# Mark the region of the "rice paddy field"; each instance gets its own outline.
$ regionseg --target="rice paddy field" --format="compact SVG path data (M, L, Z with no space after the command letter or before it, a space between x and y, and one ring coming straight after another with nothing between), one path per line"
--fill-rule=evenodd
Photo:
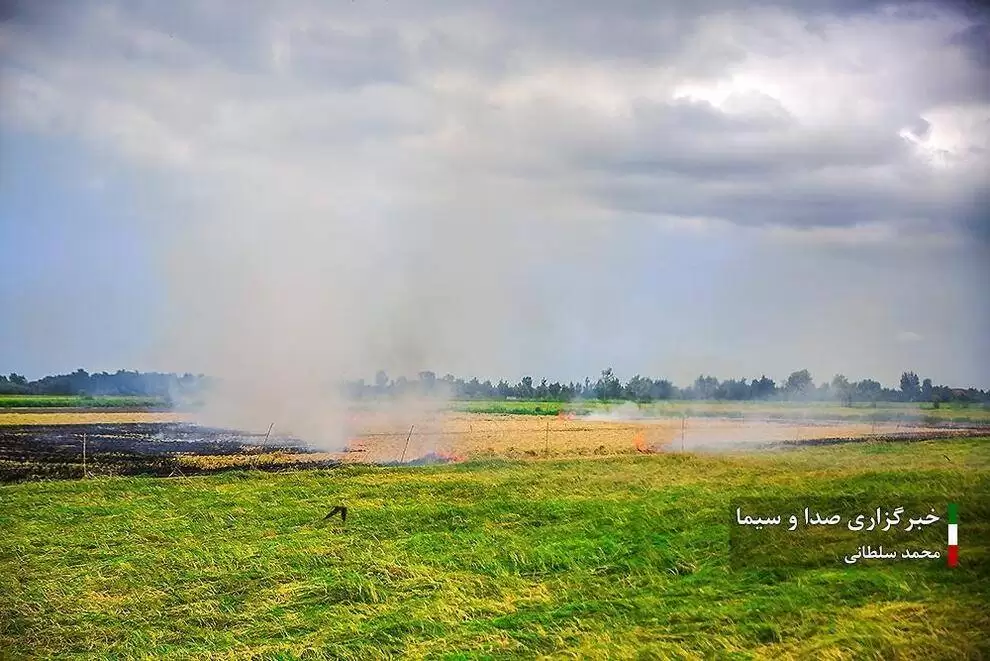
M0 427L16 425L71 425L118 424L181 422L187 420L190 416L180 413L165 411L148 411L144 410L126 411L111 409L98 411L74 409L56 411L36 410L0 411Z
M617 411L549 416L460 412L455 410L394 411L370 408L353 410L348 421L353 433L340 445L332 446L310 443L278 429L236 430L197 426L193 415L171 412L68 411L0 413L0 481L90 475L150 474L164 475L212 472L230 468L263 468L269 470L358 463L371 464L442 462L491 459L555 459L661 453L750 451L795 445L875 440L902 441L955 437L986 433L990 427L974 424L934 424L874 421L711 417L619 417Z
M835 420L933 423L946 422L990 424L990 405L977 403L944 403L936 407L930 403L886 402L869 403L856 402L849 406L834 402L674 400L639 404L626 401L602 402L598 401L556 402L492 400L455 402L450 405L454 410L477 413L539 415L553 416L569 412L580 414L604 413L620 411L629 416L654 417L724 417L736 419L797 420Z
M358 432L342 452L318 452L280 436L199 428L178 414L90 412L20 413L0 426L0 469L21 471L0 490L0 659L66 658L263 659L505 658L980 659L990 655L990 435L975 425L713 416L615 416L616 409L581 416L439 411L411 422L366 409L353 414ZM734 506L757 499L801 505L827 498L890 506L959 502L959 567L936 561L792 564L777 556L786 544L768 545L763 562L741 563L733 544ZM794 541L803 556L819 552L817 545ZM931 528L944 553L945 522ZM83 434L89 444L85 469L78 448ZM326 516L337 506L347 507L346 519Z

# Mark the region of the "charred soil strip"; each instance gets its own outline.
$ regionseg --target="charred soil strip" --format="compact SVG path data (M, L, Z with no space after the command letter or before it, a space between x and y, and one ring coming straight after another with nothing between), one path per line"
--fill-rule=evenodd
M990 427L979 427L957 428L953 429L900 432L857 437L820 438L813 439L782 441L758 445L759 449L778 449L791 447L812 446L822 446L851 443L878 442L882 443L915 442L976 436L990 433Z
M313 453L311 449L290 439L281 439L275 443L262 444L263 435L254 435L177 423L133 423L129 424L55 425L0 426L0 483L36 479L83 478L83 438L86 446L86 474L91 476L124 475L176 476L213 473L234 469L253 468L266 471L337 466L339 462L320 458L307 461L305 455ZM199 465L182 460L190 457L258 457L258 462L205 462Z

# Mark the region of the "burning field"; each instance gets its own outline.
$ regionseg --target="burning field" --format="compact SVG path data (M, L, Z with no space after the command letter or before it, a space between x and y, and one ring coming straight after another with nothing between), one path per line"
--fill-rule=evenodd
M362 460L374 463L390 461L399 457L409 435L408 457L434 452L473 458L490 457L522 458L529 457L563 457L630 454L636 452L697 451L718 451L756 449L799 443L871 439L919 439L978 433L980 428L975 426L911 425L896 423L879 423L742 420L731 418L692 417L676 419L666 418L619 420L577 416L488 415L463 413L447 413L427 420L408 429L398 428L388 420L369 415L361 421L364 432L351 445L347 455L360 454Z
M715 452L759 450L790 446L862 441L905 441L971 435L981 430L973 427L836 422L742 420L704 417L621 420L574 416L491 415L472 413L441 412L424 416L408 426L383 411L363 411L352 414L351 423L356 432L346 448L329 452L292 436L201 427L184 421L176 414L119 414L109 413L9 414L0 426L0 481L109 475L187 476L234 469L279 470L334 467L342 464L419 465L498 457L511 459L564 458L674 452Z

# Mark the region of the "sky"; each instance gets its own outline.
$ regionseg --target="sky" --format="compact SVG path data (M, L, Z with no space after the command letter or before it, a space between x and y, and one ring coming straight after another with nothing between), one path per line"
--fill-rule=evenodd
M126 369L203 372L294 387L374 375L376 369L412 376L419 370L515 380L525 374L570 380L611 367L624 379L638 373L688 384L698 375L777 378L807 367L819 383L838 373L895 385L905 369L953 386L990 387L990 18L978 3L876 3L835 0L791 2L662 1L399 2L395 0L174 2L82 0L78 2L4 2L0 26L0 370L37 378L50 373Z

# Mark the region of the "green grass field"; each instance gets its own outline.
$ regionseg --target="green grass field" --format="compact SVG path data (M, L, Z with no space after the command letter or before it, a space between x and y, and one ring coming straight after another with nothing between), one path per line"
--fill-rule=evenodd
M72 395L63 396L53 395L16 395L0 394L0 409L33 408L161 408L167 404L162 398L138 396L100 396L92 397Z
M593 460L495 462L419 468L352 467L336 470L277 474L237 473L186 479L123 478L15 484L0 489L0 657L373 659L396 655L415 658L881 658L932 659L986 658L990 653L990 549L961 514L961 568L930 566L731 570L728 562L728 512L734 498L848 495L905 498L923 489L950 497L990 492L990 438L912 443L864 443L755 455L725 456L664 455ZM338 502L351 508L346 524L321 519Z
M641 404L629 402L603 402L597 401L563 402L480 400L455 402L451 406L459 411L494 414L557 415L562 411L582 414L598 412L602 413L619 408L636 409L644 416L671 417L686 416L777 419L790 419L864 421L915 421L928 423L953 422L990 423L990 406L979 404L941 404L937 410L930 404L879 402L876 407L866 403L857 402L852 407L833 402L700 401L664 401Z

